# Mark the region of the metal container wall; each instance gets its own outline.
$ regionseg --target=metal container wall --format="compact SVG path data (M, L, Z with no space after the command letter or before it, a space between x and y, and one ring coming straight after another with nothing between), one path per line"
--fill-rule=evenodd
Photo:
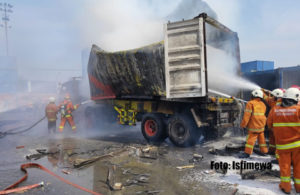
M103 51L98 47L94 45L91 50L88 67L88 74L90 83L91 95L93 100L116 98L116 97L123 98L130 97L141 98L157 96L165 96L164 48L162 42L150 45L139 49L116 52L111 53Z
M175 98L198 97L202 97L206 95L206 82L204 50L204 19L202 17L191 20L183 21L165 24L165 55L166 77L166 84L167 98Z
M282 88L286 89L292 86L293 85L300 85L300 66L294 66L296 67L277 68L279 69L264 71L254 72L244 73L244 77L249 80L259 85L260 87L271 90L278 88ZM246 100L249 100L251 95L249 91L245 92L244 90L243 95Z
M241 71L244 73L251 72L264 71L269 70L273 70L274 68L274 62L272 61L251 61L249 62L241 63Z
M300 87L300 66L296 66L292 67L282 68L277 69L280 71L280 88L286 88L284 89L291 87L293 85L299 85Z

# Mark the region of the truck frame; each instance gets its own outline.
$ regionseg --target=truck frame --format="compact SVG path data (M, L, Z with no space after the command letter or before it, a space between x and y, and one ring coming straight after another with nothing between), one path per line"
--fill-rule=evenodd
M233 127L240 121L241 105L233 98L227 98L219 97L210 93L209 81L207 71L209 71L209 60L207 54L207 46L226 51L239 65L240 61L238 39L237 34L204 13L203 13L193 19L165 24L164 29L165 36L164 41L150 46L129 51L113 52L105 52L96 46L92 47L88 66L91 94L91 99L100 104L111 105L117 113L118 122L123 125L135 125L141 121L141 130L144 137L149 143L161 143L168 137L174 145L182 147L192 146L197 143L201 135L205 137L216 137L224 135L228 127Z

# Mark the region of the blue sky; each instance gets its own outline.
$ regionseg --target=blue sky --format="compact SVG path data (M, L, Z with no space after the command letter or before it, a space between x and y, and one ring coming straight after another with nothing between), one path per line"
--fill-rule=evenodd
M107 50L114 50L134 48L163 39L162 30L167 17L179 4L181 0L146 0L142 1L136 0L30 0L5 0L14 5L14 13L10 15L12 28L9 32L10 54L18 57L18 64L24 67L36 67L69 68L80 69L81 63L81 49L90 48L93 43ZM207 0L206 2L217 14L219 21L238 33L240 39L241 61L262 60L274 60L276 67L293 66L300 64L300 27L299 23L300 19L300 1L294 0ZM3 27L0 31L0 55L5 55ZM192 2L197 0L187 0Z

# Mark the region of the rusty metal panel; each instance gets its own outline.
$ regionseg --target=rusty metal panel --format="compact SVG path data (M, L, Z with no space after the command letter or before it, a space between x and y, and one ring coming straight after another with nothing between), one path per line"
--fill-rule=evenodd
M202 97L206 96L205 73L204 39L203 26L204 21L202 17L201 17L195 19L171 23L165 24L165 61L166 93L167 98L179 98Z

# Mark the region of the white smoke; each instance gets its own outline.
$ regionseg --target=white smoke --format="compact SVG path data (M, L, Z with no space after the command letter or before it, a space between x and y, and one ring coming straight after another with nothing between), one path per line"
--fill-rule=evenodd
M216 14L203 0L182 0L166 1L152 0L142 2L137 0L124 1L122 0L113 0L111 1L98 1L91 3L87 2L84 8L87 12L80 23L83 23L85 27L81 29L82 36L85 47L95 44L104 50L111 51L125 50L139 47L154 43L163 40L163 24L168 22L168 20L173 21L184 19L191 19L203 12L205 12L216 19Z
M259 89L259 86L245 79L238 75L239 64L237 59L227 53L223 50L212 47L207 44L207 55L208 71L207 69L208 75L208 86L210 89L225 93L231 95L235 95L242 89L246 90L250 90Z

